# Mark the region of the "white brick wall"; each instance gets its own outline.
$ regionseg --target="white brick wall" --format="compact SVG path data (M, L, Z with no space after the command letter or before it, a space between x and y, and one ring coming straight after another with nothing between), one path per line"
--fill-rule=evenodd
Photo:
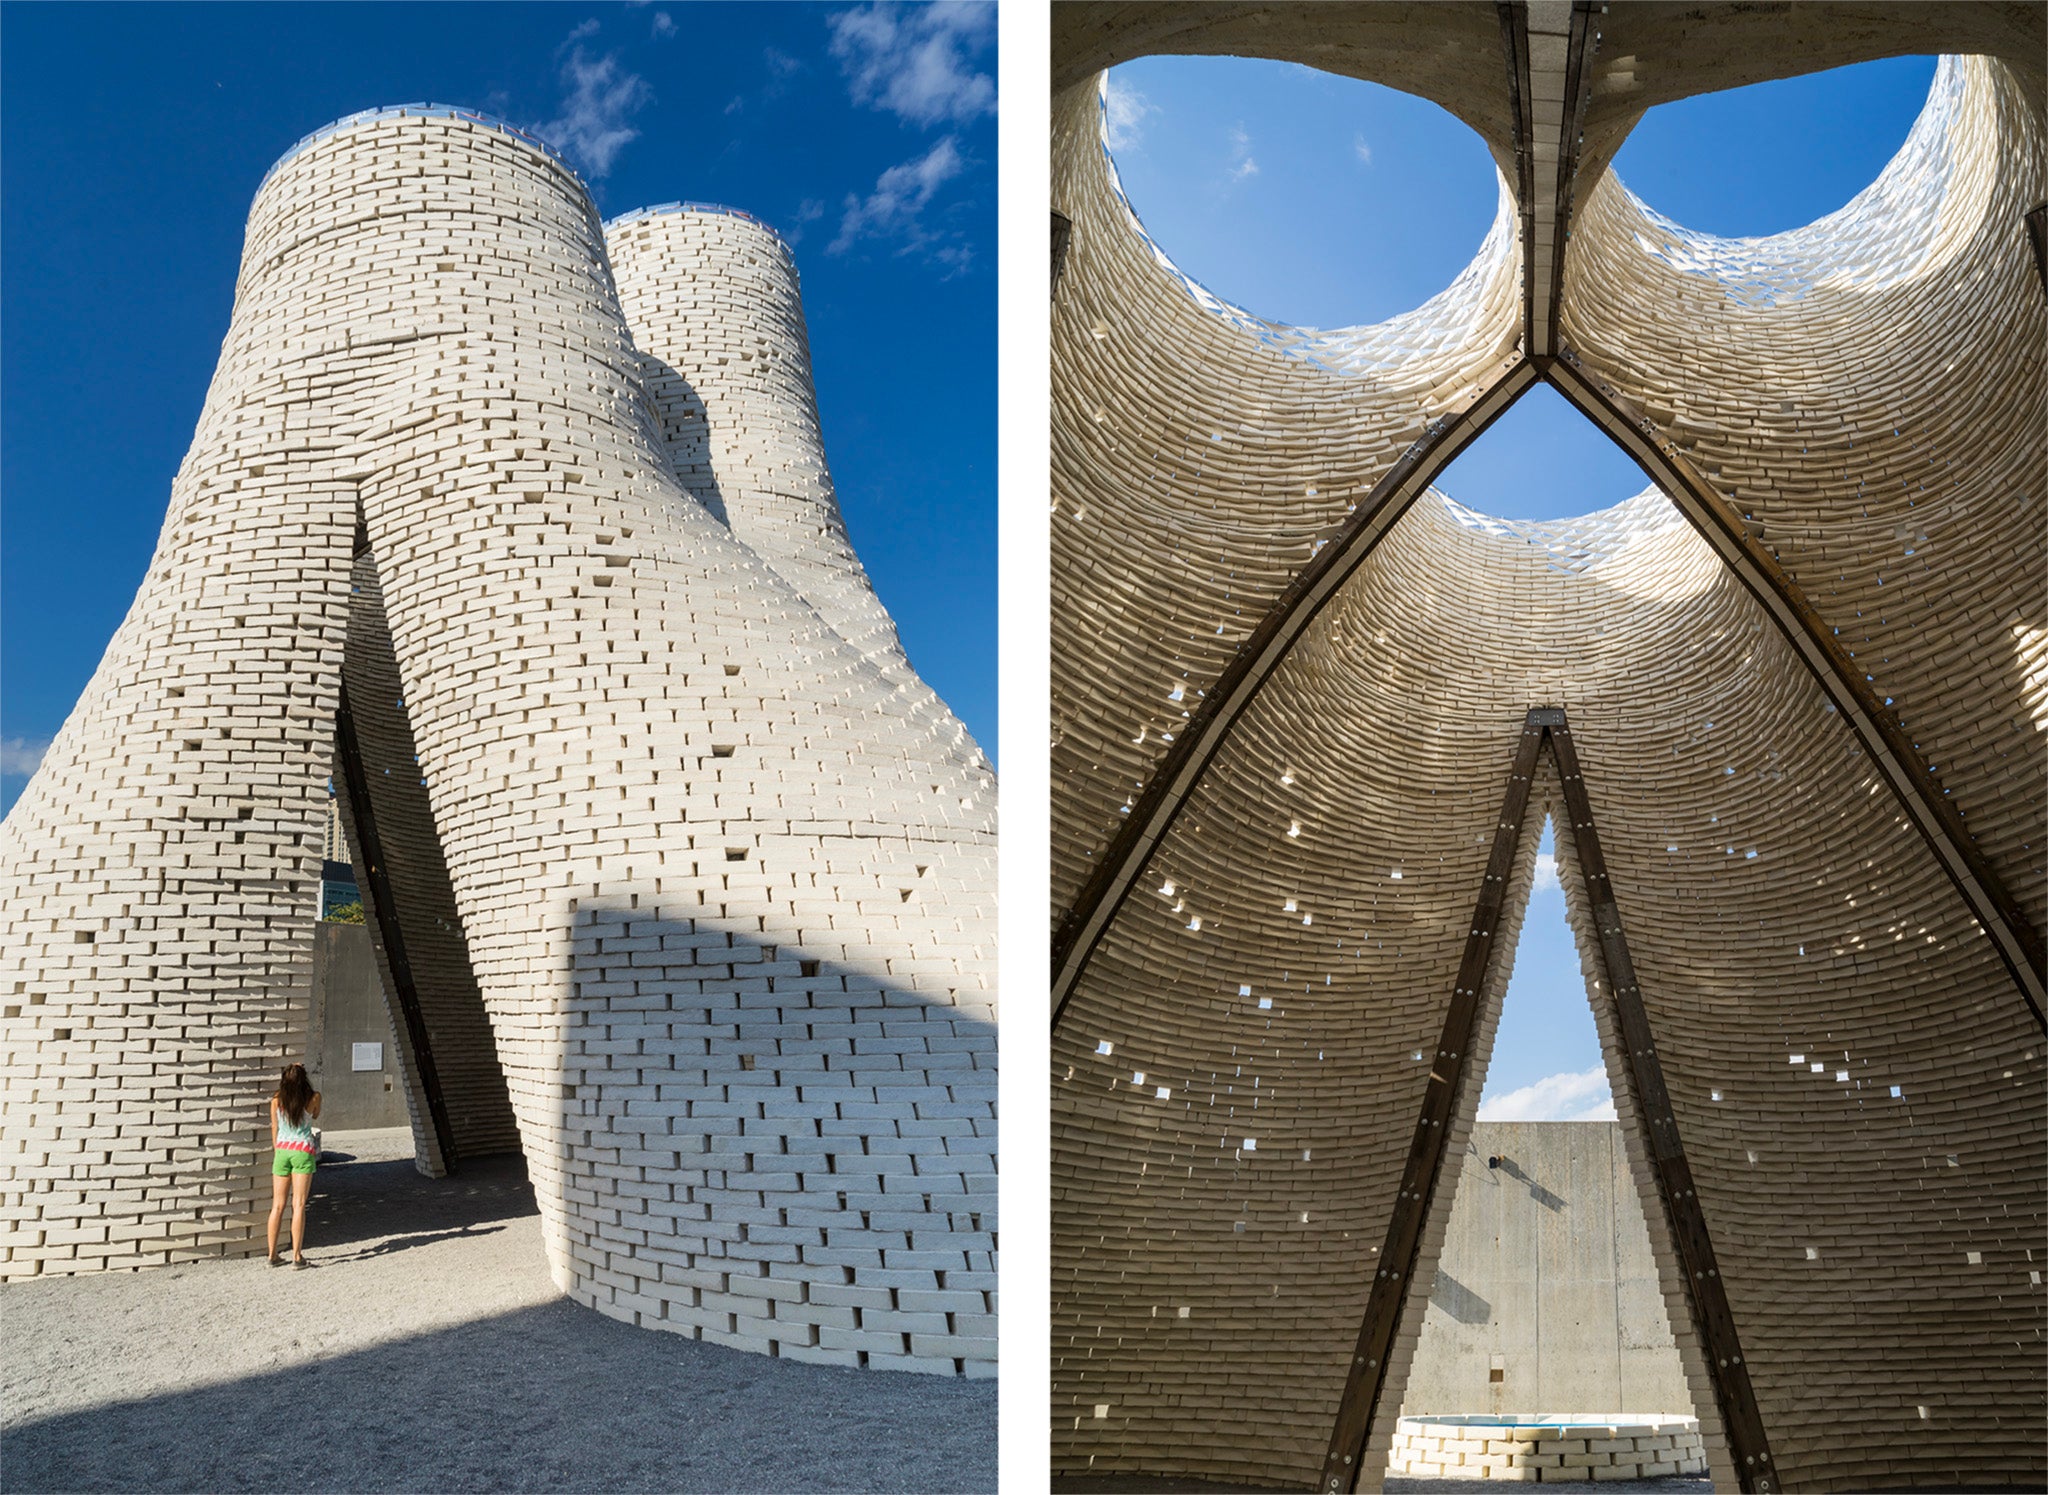
M980 1374L994 1365L994 782L985 762L944 708L906 709L917 688L900 663L885 672L676 480L582 184L529 142L474 119L382 117L350 122L288 158L258 193L227 343L146 582L86 692L0 833L0 983L5 985L4 1270L14 1276L253 1251L265 1200L263 1109L278 1063L303 1047L310 926L358 504L374 551L408 719L465 941L539 1200L555 1280L580 1301L639 1324L808 1359ZM822 598L865 586L844 548L809 558L804 581ZM700 293L730 269L714 257L676 271L676 295ZM107 1190L108 1170L134 1162L143 1182L125 1198Z

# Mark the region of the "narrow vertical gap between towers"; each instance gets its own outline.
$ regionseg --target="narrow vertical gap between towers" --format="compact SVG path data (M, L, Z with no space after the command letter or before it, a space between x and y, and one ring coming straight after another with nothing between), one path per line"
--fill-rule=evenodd
M1355 1491L1371 1455L1384 1457L1427 1293L1416 1285L1441 1243L1452 1201L1446 1166L1473 1120L1512 949L1498 939L1511 883L1526 893L1534 840L1523 833L1546 809L1530 802L1540 758L1547 751L1568 834L1558 836L1559 875L1574 883L1593 933L1588 976L1603 1047L1621 1083L1616 1111L1632 1119L1654 1187L1656 1209L1646 1197L1645 1216L1670 1250L1658 1253L1661 1268L1677 1267L1690 1333L1679 1332L1682 1350L1712 1385L1716 1404L1702 1426L1716 1421L1733 1471L1745 1491L1775 1492L1777 1479L1701 1204L1690 1174L1598 836L1581 768L1563 708L1541 707L1528 711L1516 748L1489 859L1388 1228L1329 1443L1320 1488L1331 1495Z
M443 1176L471 1158L520 1150L520 1138L507 1080L469 951L413 730L379 574L366 527L359 519L352 562L349 613L335 729L335 790L359 873L372 945L396 1040L396 1058L414 1134L416 1167L427 1176Z

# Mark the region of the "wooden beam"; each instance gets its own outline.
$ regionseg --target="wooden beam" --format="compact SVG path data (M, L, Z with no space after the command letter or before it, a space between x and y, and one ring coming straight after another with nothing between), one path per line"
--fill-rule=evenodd
M1517 358L1489 385L1435 421L1386 473L1336 537L1299 573L1227 665L1155 772L1054 934L1052 1025L1057 1029L1076 984L1113 917L1232 728L1310 624L1438 474L1536 381L1534 366Z
M1565 262L1571 218L1576 196L1576 179L1584 121L1591 92L1592 61L1600 39L1594 24L1601 6L1597 0L1575 0L1572 10L1561 124L1558 140L1548 312L1548 325L1538 352L1550 353L1562 346L1561 319Z
M1730 502L1608 383L1589 371L1575 354L1537 361L1546 379L1622 446L1674 503L1762 607L1840 713L1996 949L2036 1024L2048 1031L2048 971L2041 936L1977 846L1960 813L1893 710L1885 706L1830 627Z
M1319 1488L1327 1495L1346 1495L1355 1489L1386 1387L1387 1364L1420 1264L1421 1240L1445 1179L1445 1159L1464 1088L1482 1077L1470 1067L1487 973L1499 953L1493 941L1515 861L1539 753L1549 749L1557 766L1572 843L1597 933L1604 989L1613 1007L1637 1114L1642 1120L1665 1219L1685 1277L1687 1300L1743 1489L1765 1495L1778 1489L1771 1453L1701 1204L1690 1174L1598 836L1583 775L1564 709L1544 706L1527 712L1483 882L1392 1214L1329 1444Z
M1523 348L1534 346L1533 329L1534 300L1528 269L1535 264L1535 215L1534 126L1528 43L1527 0L1497 0L1508 87L1515 162L1515 191L1523 272L1522 302Z
M1689 1170L1595 824L1586 785L1568 724L1561 709L1544 735L1557 763L1574 851L1597 934L1606 992L1612 1003L1637 1113L1643 1125L1660 1199L1684 1276L1691 1315L1743 1491L1773 1492L1779 1489L1768 1443L1700 1201Z
M2037 1024L2048 1030L2048 968L2040 936L1968 833L1895 713L1882 705L1802 592L1718 492L1609 386L1569 355L1513 362L1494 383L1453 414L1439 418L1388 472L1336 539L1304 568L1226 667L1153 775L1057 930L1052 943L1052 1026L1057 1029L1073 991L1112 920L1229 733L1308 626L1432 480L1532 384L1539 372L1615 440L1672 500L1761 605L1847 722L1995 947Z
M1551 716L1562 721L1562 712L1546 708L1529 711L1518 741L1491 851L1403 1173L1401 1188L1393 1209L1326 1456L1319 1488L1327 1495L1342 1495L1355 1489L1385 1383L1388 1358L1414 1278L1425 1225L1443 1179L1444 1162L1483 1009L1482 993L1496 954L1495 935L1521 837L1536 762Z

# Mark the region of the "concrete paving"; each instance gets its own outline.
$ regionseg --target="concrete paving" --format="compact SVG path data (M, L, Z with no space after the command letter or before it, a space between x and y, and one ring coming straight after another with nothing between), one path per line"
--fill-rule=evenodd
M996 1486L996 1382L801 1365L620 1324L563 1299L548 1279L532 1193L518 1158L479 1159L450 1180L425 1180L412 1169L406 1132L330 1134L309 1220L304 1272L248 1260L16 1283L0 1289L0 1489L8 1492L316 1490L561 1491L993 1491Z

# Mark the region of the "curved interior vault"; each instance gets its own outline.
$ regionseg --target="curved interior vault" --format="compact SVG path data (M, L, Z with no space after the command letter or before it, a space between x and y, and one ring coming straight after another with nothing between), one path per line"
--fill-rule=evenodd
M1596 7L1264 8L1257 24L1221 11L1073 4L1055 16L1053 208L1072 224L1053 299L1053 891L1059 1012L1054 1033L1054 1469L1117 1469L1329 1490L1377 1483L1435 1245L1427 1229L1411 1262L1375 1259L1409 1193L1435 1186L1404 1171L1528 710L1567 712L1610 880L1589 885L1561 828L1559 860L1582 948L1620 920L1669 1099L1654 1105L1617 1063L1618 991L1589 990L1718 1485L1759 1489L2022 1483L2042 1475L2043 1035L2026 938L2044 924L2042 698L2045 299L2021 216L2044 196L2040 20L1988 5L1888 13L1884 8L1639 7L1611 27ZM1494 141L1516 227L1441 329L1352 363L1203 300L1133 231L1101 149L1092 70L1150 49L1282 55L1427 93ZM1735 253L1656 221L1602 167L1648 102L1868 56L1953 51L1910 142L1871 190L1812 228ZM1552 381L1632 453L1663 491L1550 526L1492 522L1426 491L1428 477L1537 377ZM1665 1136L1681 1139L1732 1322L1713 1324L1673 1253ZM1551 188L1497 122L1523 109L1537 146L1553 75L1585 141ZM1383 1369L1351 1350L1377 1291L1408 1303ZM1493 942L1511 951L1535 848L1524 836ZM1472 1053L1481 1061L1507 971L1487 965ZM1359 1398L1385 1413L1351 1446L1331 1429ZM1541 766L1527 812L1537 826L1566 786ZM1454 1140L1477 1105L1476 1079L1457 1092ZM1739 1335L1741 1373L1711 1350Z

